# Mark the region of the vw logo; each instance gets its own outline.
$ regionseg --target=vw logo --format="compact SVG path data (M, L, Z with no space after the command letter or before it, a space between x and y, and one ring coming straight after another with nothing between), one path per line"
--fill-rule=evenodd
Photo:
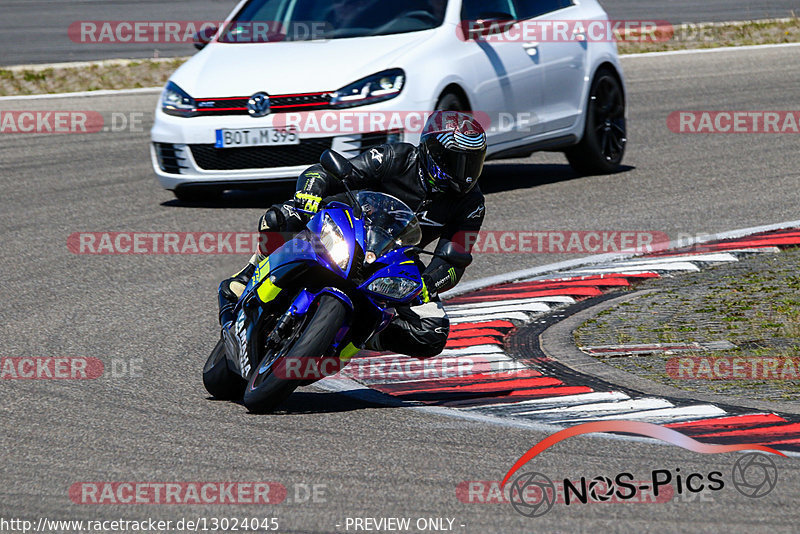
M267 116L270 112L270 96L263 92L254 94L248 101L247 108L250 116L255 118Z

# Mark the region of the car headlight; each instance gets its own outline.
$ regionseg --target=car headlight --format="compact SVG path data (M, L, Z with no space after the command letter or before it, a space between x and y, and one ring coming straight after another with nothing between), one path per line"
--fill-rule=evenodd
M341 230L326 212L324 218L323 225L320 237L322 243L331 259L344 271L347 267L349 260L349 246L345 239Z
M368 285L368 290L374 293L397 300L402 300L418 288L418 284L409 279L398 277L386 277L377 279Z
M401 69L391 69L365 78L336 91L331 101L331 105L336 108L347 108L379 102L394 98L400 94L405 84L405 72Z
M197 109L195 100L173 82L168 82L161 96L161 108L164 113L175 116L188 117L193 116Z

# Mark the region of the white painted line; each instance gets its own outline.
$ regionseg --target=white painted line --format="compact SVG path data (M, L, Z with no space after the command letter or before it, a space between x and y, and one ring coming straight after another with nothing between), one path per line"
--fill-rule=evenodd
M631 265L629 266L617 265L605 267L593 267L569 272L572 274L586 274L590 275L595 274L615 273L626 274L637 274L650 271L700 271L700 268L689 262L678 262L672 263L651 264L647 266L641 266Z
M103 90L66 93L43 94L27 95L0 96L0 101L35 100L74 98L80 97L111 96L125 95L146 94L155 94L159 93L164 89L161 87L151 87L147 88L112 90Z
M479 312L481 308L493 307L501 305L512 304L543 303L555 305L570 305L576 302L574 298L567 296L554 296L536 297L517 299L513 298L512 294L508 294L509 298L503 300L479 302L464 304L448 304L445 302L445 310L465 308L472 309Z
M401 367L400 368L430 367L442 363L436 361L447 360L447 364L455 365L456 362L469 360L473 358L477 359L481 362L502 362L515 361L502 352L498 351L499 352L478 354L474 353L469 354L447 355L441 354L434 357L422 360L406 356L391 355L389 356L362 358L354 358L352 364L345 369L350 369L353 365L360 366L371 366L380 363L380 365L389 369Z
M775 253L780 253L780 248L776 246L769 247L757 248L751 248L733 249L726 251L732 254L752 254Z
M560 422L581 422L591 420L614 420L623 419L650 420L663 422L668 421L713 418L727 415L726 411L713 405L708 404L704 405L659 409L630 413L626 413L603 416L574 419L566 419Z
M599 392L574 395L552 397L521 401L517 402L493 404L485 406L476 406L462 409L467 410L490 409L516 407L527 409L532 406L539 406L543 405L555 407L564 406L571 406L581 404L589 404L597 402L609 402L625 400L630 400L629 396L621 392L613 391L609 392Z
M788 48L800 46L800 43L779 43L777 44L751 45L743 46L720 47L714 48L680 50L628 54L619 55L620 59L643 58L647 58L682 55L701 54L729 52L735 51L740 52L776 48Z
M519 304L485 307L478 309L473 309L458 307L451 307L445 309L451 318L456 317L460 317L472 315L512 312L547 312L551 310L549 306L543 303L531 303L527 304Z
M515 415L530 416L555 415L569 413L584 413L599 412L611 414L614 413L626 413L644 410L652 410L664 408L671 408L675 405L665 399L657 398L645 398L614 402L605 402L553 408L520 412Z
M621 261L613 265L631 265L644 266L656 264L687 261L690 262L698 261L703 262L738 262L738 260L732 253L727 252L718 252L695 254L683 254L671 256L664 256L648 259L636 259Z
M449 312L459 310L473 310L478 312L485 308L508 305L535 304L572 304L576 301L570 297L555 297L533 298L514 299L513 294L509 294L507 299L491 301L479 302L464 304L445 304L445 309Z
M532 317L524 312L504 312L506 313L479 315L472 316L454 317L450 318L450 323L454 324L486 322L497 320L510 320L529 321Z
M501 354L505 355L504 351L497 345L477 345L477 346L453 349L446 349L437 357L458 356L484 355L487 354Z

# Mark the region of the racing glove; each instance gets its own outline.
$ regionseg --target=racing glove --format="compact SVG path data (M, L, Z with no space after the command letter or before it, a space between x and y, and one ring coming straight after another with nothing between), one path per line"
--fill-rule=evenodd
M270 208L260 217L258 225L259 238L258 243L258 253L265 258L282 244L276 242L281 240L276 238L285 224L286 218L283 212L277 207L274 206Z
M426 304L430 302L438 296L432 281L428 275L422 275L423 288L422 292L419 297L420 304Z
M319 210L322 198L312 193L301 191L296 191L294 198L294 208L300 210L314 214Z

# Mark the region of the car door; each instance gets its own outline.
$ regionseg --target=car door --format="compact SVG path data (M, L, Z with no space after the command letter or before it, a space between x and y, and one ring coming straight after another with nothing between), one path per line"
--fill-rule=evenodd
M541 128L535 113L541 105L543 74L536 46L532 48L514 36L514 28L509 28L505 33L494 38L468 40L465 45L473 47L469 62L474 70L474 110L488 113L492 121L492 129L488 133L490 145L495 145L512 142L535 134ZM463 22L489 19L516 20L517 16L513 0L463 0L461 16Z
M542 39L538 46L540 59L543 69L544 87L539 115L543 123L544 131L554 131L571 127L578 121L583 105L588 49L589 44L585 33L581 34L578 26L571 24L566 38L554 37L552 29L547 39ZM550 29L557 22L581 20L582 9L571 0L514 0L520 18L549 24Z

